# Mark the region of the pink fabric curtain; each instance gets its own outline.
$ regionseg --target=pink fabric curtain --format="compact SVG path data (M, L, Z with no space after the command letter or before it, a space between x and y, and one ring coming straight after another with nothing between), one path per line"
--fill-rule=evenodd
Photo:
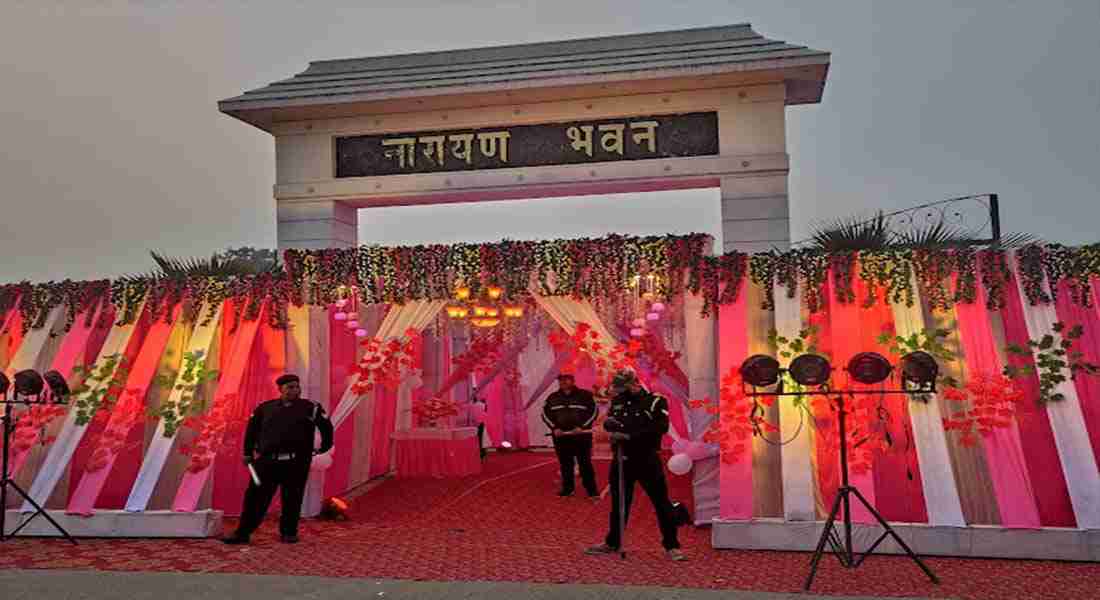
M1022 447L1020 434L1014 423L1010 428L995 428L993 433L984 437L983 442L989 469L1001 515L1002 524L1006 527L1037 528L1041 523L1035 499L1035 492L1028 471ZM998 354L983 287L978 285L979 294L974 303L960 303L955 306L968 378L977 374L995 375L1002 371L1002 363Z
M1047 413L1039 404L1039 384L1037 375L1033 374L1017 381L1024 392L1024 400L1017 405L1017 422L1027 470L1033 479L1042 483L1035 487L1034 491L1041 524L1050 527L1076 527L1076 522L1062 466ZM1024 309L1020 295L1015 293L1005 293L1006 305L1000 312L1007 344L1014 344L1024 348L1028 347L1029 334L1024 315ZM1033 364L1033 358L1010 354L1006 357L1010 365L1018 367ZM1009 288L1014 290L1017 284L1013 281L1009 283Z
M734 443L744 443L745 451L737 454L734 460L720 459L719 481L720 493L719 515L722 519L747 520L753 517L754 500L753 495L753 476L752 445L751 440L734 440ZM718 320L719 333L717 338L721 341L718 354L718 377L722 378L732 370L736 370L748 355L748 294L740 293L736 303L719 307ZM720 418L728 419L729 415L723 412Z
M1068 286L1063 282L1059 287L1056 309L1059 320L1068 326L1082 325L1084 332L1073 348L1084 353L1086 360L1094 364L1100 364L1100 321L1098 313L1100 304L1100 295L1095 296L1093 301L1098 304L1091 307L1082 307L1072 302ZM1100 376L1091 376L1083 374L1074 379L1074 385L1078 393L1081 407L1093 452L1100 463ZM1098 282L1093 282L1094 290Z
M374 390L375 397L372 433L373 438L370 467L370 477L382 476L389 471L391 442L390 437L395 428L396 420L397 394L396 390L391 390L382 385Z
M337 321L332 317L333 309L328 310L328 321L330 325L330 365L329 396L334 407L349 385L357 360L356 348L358 339L347 328L344 322ZM326 496L342 494L350 487L350 478L352 458L352 449L356 447L357 419L347 418L334 431L334 449L332 466L326 471L324 490ZM329 410L330 418L333 410ZM371 331L372 336L377 332Z

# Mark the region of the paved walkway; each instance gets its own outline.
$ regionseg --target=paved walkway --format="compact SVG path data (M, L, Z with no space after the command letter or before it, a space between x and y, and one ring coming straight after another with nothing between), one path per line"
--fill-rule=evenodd
M0 570L0 587L6 600L168 600L176 598L190 600L278 600L301 599L346 600L392 600L399 599L440 600L714 600L873 600L869 597L826 596L756 592L694 590L665 588L595 585L555 585L489 582L421 582L363 579L253 575L37 570Z

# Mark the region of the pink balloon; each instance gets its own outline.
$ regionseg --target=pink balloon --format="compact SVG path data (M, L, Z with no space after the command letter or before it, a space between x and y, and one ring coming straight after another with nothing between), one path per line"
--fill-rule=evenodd
M355 330L354 335L357 337L364 337L367 335L367 331L364 329L360 328Z
M334 315L334 319L338 321L345 321L348 319L348 315L341 311L340 312L336 312Z
M645 330L640 328L634 328L630 330L630 335L633 337L643 337L645 334Z
M634 327L640 328L645 326L647 321L643 318L637 318L632 323Z
M686 453L688 446L688 442L682 439L676 439L672 444L671 449L673 454L677 454Z
M693 461L705 459L710 455L710 449L707 444L699 442L691 442L683 452Z
M335 306L339 308L342 308L346 306L348 301L347 299L339 299L335 302Z
M656 312L651 312L647 314L646 319L649 321L656 321L660 319L660 314Z
M663 312L666 308L666 307L663 303L657 302L657 303L652 304L651 309L656 312Z
M355 329L359 327L359 322L354 319L352 320L347 321L347 326L351 329Z

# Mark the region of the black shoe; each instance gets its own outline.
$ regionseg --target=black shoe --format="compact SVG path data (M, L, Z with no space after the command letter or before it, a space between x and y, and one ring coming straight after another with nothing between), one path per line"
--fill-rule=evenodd
M563 497L569 497L573 495L573 491L571 490L563 490L559 491L558 496Z
M291 544L298 543L299 539L297 535L282 535L279 540L283 543Z
M250 538L242 536L235 534L228 537L222 538L222 542L228 545L248 545L250 542Z

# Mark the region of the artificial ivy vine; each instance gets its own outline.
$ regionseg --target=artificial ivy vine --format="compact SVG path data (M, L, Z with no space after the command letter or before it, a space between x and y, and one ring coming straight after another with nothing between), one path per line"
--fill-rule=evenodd
M1079 374L1092 375L1100 374L1100 366L1086 360L1084 353L1073 347L1085 332L1080 324L1068 328L1063 322L1055 322L1052 327L1052 332L1044 335L1040 340L1029 339L1027 348L1014 344L1008 345L1006 349L1010 354L1035 358L1034 364L1025 364L1021 366L1006 366L1003 373L1007 378L1017 379L1036 374L1039 380L1039 402L1044 403L1061 401L1065 399L1063 394L1056 391L1058 385L1076 378Z
M182 423L189 417L204 413L207 408L207 402L200 394L202 386L218 376L218 371L206 368L206 359L203 351L184 352L181 370L158 375L155 379L156 384L169 393L169 397L162 402L158 408L150 410L150 416L160 418L163 424L163 437L173 437ZM178 393L178 399L172 399L172 393Z

